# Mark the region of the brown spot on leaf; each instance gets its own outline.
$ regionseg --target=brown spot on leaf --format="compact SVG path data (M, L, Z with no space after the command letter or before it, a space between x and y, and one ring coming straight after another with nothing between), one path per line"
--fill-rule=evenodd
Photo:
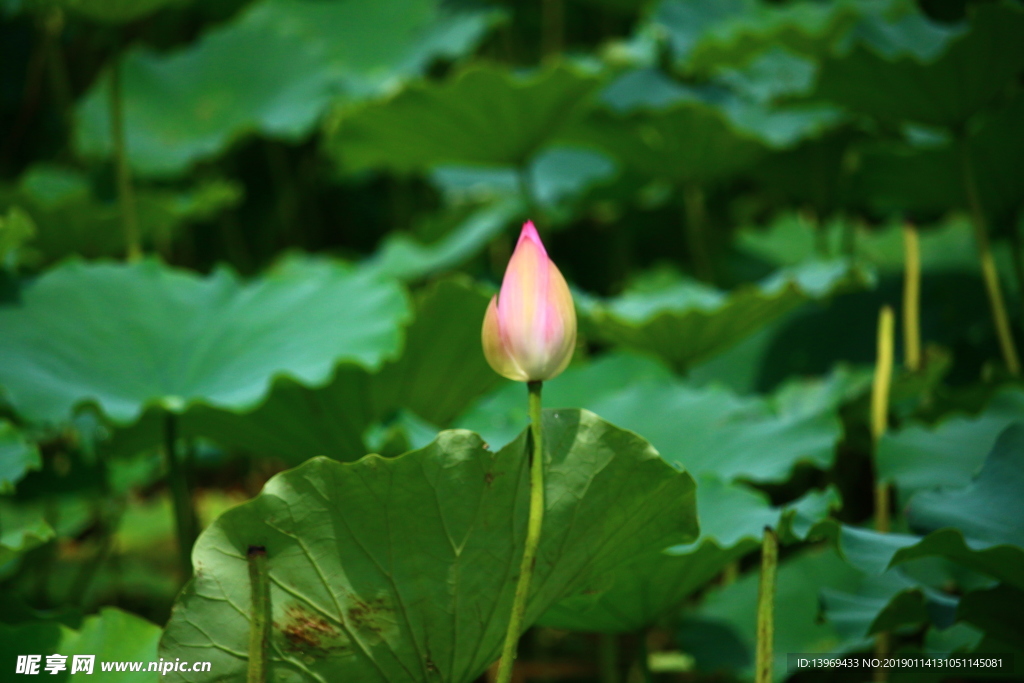
M489 471L484 476L486 486L489 487L491 486L494 480L495 476L493 472Z
M394 611L388 602L386 595L381 595L371 599L364 599L350 592L347 596L347 608L346 615L349 625L353 630L371 634L381 637L386 627L394 623Z
M279 623L275 622L275 626L282 634L285 640L285 650L303 653L317 657L323 657L333 653L339 654L348 650L347 638L323 617L312 612L302 604L296 603L286 608L283 622Z

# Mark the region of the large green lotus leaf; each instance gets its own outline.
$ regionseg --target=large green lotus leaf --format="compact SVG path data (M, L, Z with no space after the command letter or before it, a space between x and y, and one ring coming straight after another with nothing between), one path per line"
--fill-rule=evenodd
M370 262L384 273L405 280L414 280L455 267L482 251L493 238L525 214L525 205L515 197L496 201L473 212L442 238L431 244L423 244L404 234L394 234L388 237Z
M1024 423L1014 423L1002 432L974 480L961 487L918 492L911 497L907 509L907 520L912 529L929 534L924 537L902 533L883 534L829 522L820 524L810 533L832 538L851 564L866 573L877 575L896 565L926 557L941 557L1024 590L1024 542L1019 502L1024 486Z
M751 0L665 0L658 7L652 17L652 22L667 32L677 65L687 70L708 71L726 66L744 66L759 55L772 48L810 55L823 54L850 30L864 13L878 8L881 3L840 1L831 3L799 2L783 5Z
M330 104L339 98L356 99L386 91L405 78L420 74L436 57L457 57L476 45L495 15L487 12L445 13L434 0L402 0L317 2L310 0L260 0L230 24L213 29L192 46L165 55L142 47L131 50L122 62L126 136L129 159L139 174L162 176L181 174L197 161L216 156L239 137L255 131L271 137L299 140L310 132ZM107 78L106 74L97 81L78 108L75 144L81 155L108 156L111 151Z
M601 101L619 117L595 114L593 126L623 124L622 117L630 118L633 123L646 126L646 132L641 131L640 139L650 149L643 153L648 157L664 152L671 146L695 148L681 151L685 157L675 162L675 176L692 181L705 181L723 179L747 168L766 151L790 148L806 138L816 137L843 120L843 114L833 106L817 103L781 106L773 103L772 90L750 84L751 78L736 72L722 74L721 79L736 81L736 86L726 82L694 86L677 82L658 69L647 67L624 73L603 91ZM593 144L604 144L626 154L627 150L596 129L588 132L585 128L576 133ZM634 168L663 179L666 172L653 170L639 153L633 153ZM736 155L736 159L715 158L726 153ZM687 125L699 126L697 131L688 131ZM660 130L657 136L649 131Z
M165 632L160 653L165 659L211 659L214 673L204 676L173 676L168 680L212 680L246 675L250 596L246 552L253 544L266 547L273 620L269 651L271 675L277 680L442 681L470 683L496 659L503 638L526 530L528 495L526 434L498 453L488 450L478 435L458 430L444 432L428 447L391 460L370 456L350 465L319 458L273 478L259 497L224 514L201 536L193 553L197 576L185 587ZM532 624L551 604L640 553L696 537L693 480L665 463L647 443L583 410L548 410L544 416L546 463L544 527L524 624Z
M262 455L273 456L295 465L313 456L324 455L341 460L353 460L365 454L364 433L375 421L391 419L402 408L433 424L446 425L471 402L501 381L485 361L480 344L480 326L489 298L488 293L462 279L450 279L438 282L417 297L415 319L406 331L406 343L401 357L385 362L376 373L348 364L340 366L326 386L312 388L284 378L276 383L266 400L253 411L241 414L204 405L194 406L181 417L179 430L182 434L209 438L223 446ZM152 411L136 424L116 433L109 447L113 452L131 453L160 443L160 415Z
M42 464L38 448L31 442L12 424L6 420L0 419L0 494L12 493L17 482L22 479L29 470L36 470L41 468Z
M1017 422L1003 430L976 477L965 486L934 491L919 491L911 499L907 513L908 521L912 528L926 533L940 528L953 527L959 529L968 538L990 544L1013 544L1024 552L1024 507L1019 503L1024 496L1024 421Z
M67 262L23 287L18 302L0 308L0 383L14 408L27 419L56 422L68 419L78 405L94 403L115 423L130 424L150 405L181 413L197 402L229 410L252 409L264 398L276 377L285 376L309 386L326 384L338 363L348 362L373 370L398 351L409 307L401 287L373 271L329 262L291 259L249 284L224 268L207 277L166 267L153 260L129 264Z
M602 341L658 356L679 369L684 369L720 353L771 322L809 301L820 301L846 289L870 282L866 273L845 260L809 262L797 268L783 269L758 283L744 285L728 293L694 281L680 280L659 288L628 291L616 298L604 301L580 300L584 329Z
M55 654L66 655L66 670L53 677L53 680L68 680L74 655L93 655L95 659L91 674L78 673L80 679L94 681L98 683L155 683L161 679L160 672L145 672L150 662L158 661L157 647L161 632L160 628L146 620L118 609L108 607L100 610L99 614L87 617L77 631L54 621L32 622L10 626L0 623L0 665L8 672L14 672L18 655L33 654L43 655L38 672L50 679L50 672L45 670L48 655ZM103 671L101 662L142 662L142 671Z
M813 492L793 505L774 509L765 494L738 484L727 484L711 477L700 477L697 490L697 510L701 525L701 536L694 544L672 548L669 552L655 551L635 559L602 580L607 586L598 584L558 603L541 618L541 625L575 631L617 633L634 632L651 626L663 617L673 614L685 600L717 576L731 563L758 547L765 526L793 528L792 517L801 515L802 531L828 513L829 506L837 502L834 492L819 493Z
M15 187L0 189L0 205L15 205L26 210L36 227L34 238L26 246L27 251L40 253L38 260L54 261L65 256L76 254L88 257L119 256L125 252L124 230L120 207L115 196L104 198L98 196L86 175L75 169L49 164L36 164L23 174ZM191 222L207 219L240 201L242 193L241 187L229 181L213 180L197 184L186 190L139 188L136 194L136 204L141 238L144 246L162 246L172 241L179 229Z
M401 172L423 171L442 164L471 164L525 167L568 122L573 120L603 81L600 76L568 64L561 64L526 75L518 75L497 66L475 66L442 83L414 84L392 98L339 113L329 132L328 147L344 169L352 171L370 168L384 168Z
M968 6L970 29L933 23L922 15L912 14L890 23L880 15L862 24L844 50L822 62L816 96L844 105L852 110L895 122L909 121L938 126L959 126L992 103L1024 68L1024 43L1019 39L1024 27L1024 12L1017 3L994 2Z
M883 436L879 444L876 460L879 476L896 484L902 496L916 491L941 487L961 487L967 485L982 466L1001 432L1014 421L1024 421L1024 391L1017 388L1006 388L994 397L984 412L974 417L950 416L933 426L910 424Z
M700 387L673 379L659 364L630 357L611 356L589 365L572 367L564 375L544 386L546 406L581 406L603 415L618 425L642 434L656 446L664 458L696 474L714 476L729 481L740 478L762 481L784 481L797 463L804 462L827 468L834 459L834 447L841 433L836 407L863 386L862 376L839 372L822 380L799 381L783 387L775 397L739 396L720 386ZM521 384L501 388L468 411L455 424L479 432L490 444L504 444L528 423Z
M859 572L847 564L830 548L808 550L781 562L778 569L775 602L775 626L774 653L826 653L839 651L845 641L834 625L819 620L819 591L825 588L841 590L855 587L860 576ZM758 571L746 574L730 586L711 591L697 613L703 630L712 625L723 628L742 646L734 659L735 672L746 678L752 676L756 638L756 611L758 587ZM693 628L681 632L680 648L695 655L698 669L708 668L702 663L714 654L691 646ZM783 681L787 676L787 657L777 655L774 659L774 679Z
M628 74L614 83L604 95L604 100L615 110L597 109L564 130L560 140L575 145L588 145L607 152L627 170L646 178L681 184L690 183L702 184L725 180L748 168L768 150L755 131L740 130L724 110L695 96L680 94L673 89L650 81L657 78L649 69Z
M949 140L941 140L935 144L924 146L905 143L890 144L884 143L866 149L863 155L862 167L857 176L858 192L869 205L882 212L943 212L952 208L969 209L963 174L963 157L961 145ZM1019 123L1024 115L1024 94L1018 93L1009 102L968 131L966 145L977 182L979 199L991 220L1000 221L1015 216L1024 195L1024 181L1016 171L1024 161L1024 134Z

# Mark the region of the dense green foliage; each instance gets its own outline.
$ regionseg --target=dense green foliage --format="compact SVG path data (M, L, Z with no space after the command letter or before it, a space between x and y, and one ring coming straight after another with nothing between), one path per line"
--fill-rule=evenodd
M1024 522L1024 403L1019 346L1024 340L1024 7L1016 0L143 0L0 0L0 679L7 680L21 654L95 654L98 661L212 661L211 672L171 672L165 680L246 681L253 633L265 619L269 681L475 682L499 656L527 528L529 420L525 386L499 378L481 355L480 324L524 220L532 219L573 290L581 333L572 365L544 387L546 514L520 651L520 672L540 680L752 680L761 537L767 526L781 541L774 623L774 679L790 677L786 653L1015 653L1023 668ZM872 374L877 358L897 349L891 384ZM896 310L896 336L876 339L883 306ZM161 674L103 672L95 680L158 681ZM889 671L891 680L942 680L948 673Z

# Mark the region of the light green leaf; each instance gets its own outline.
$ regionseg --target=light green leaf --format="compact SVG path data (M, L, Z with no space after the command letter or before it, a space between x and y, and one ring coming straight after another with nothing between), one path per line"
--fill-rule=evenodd
M349 364L340 366L326 385L315 389L287 379L278 380L266 400L252 412L242 413L197 404L180 418L179 433L208 438L225 447L279 458L294 465L319 454L342 460L353 460L366 453L362 435L373 422L392 419L403 408L425 421L444 426L464 410L466 405L501 381L483 357L480 341L480 327L489 298L487 293L464 280L443 280L426 290L417 300L415 321L406 329L407 342L400 358L384 363L376 374ZM157 445L160 441L160 415L150 411L138 424L117 433L110 449L120 452L132 452Z
M114 423L131 424L147 407L156 406L179 414L197 402L228 410L251 410L265 397L275 378L285 376L305 385L326 384L338 363L347 362L373 370L398 351L408 310L406 297L398 285L373 272L329 262L288 260L259 279L247 284L225 268L206 278L149 261L131 265L68 262L23 287L18 304L0 307L0 382L14 408L27 419L56 422L68 419L75 408L87 403L96 404Z
M1024 390L1008 388L995 395L984 412L975 417L951 416L933 426L910 424L897 431L888 432L880 441L876 459L879 476L895 483L902 496L918 491L940 487L961 487L967 485L982 466L1001 432L1014 421L1024 421Z
M0 661L7 671L14 672L17 655L42 654L39 673L49 677L49 672L45 671L46 657L52 654L66 655L65 668L55 680L87 680L99 683L155 683L161 679L161 673L146 671L150 662L157 661L157 645L162 631L159 627L139 617L115 608L100 609L99 614L87 617L78 632L54 621L25 623L11 626L0 624ZM74 655L91 655L95 657L91 674L77 673L78 679L69 676ZM102 670L101 662L142 662L142 672L106 672Z
M988 544L1012 544L1024 552L1024 506L1019 504L1024 494L1024 422L1017 422L1002 431L977 476L963 488L918 492L911 498L907 515L911 527L926 533L943 528L952 527L961 530L965 537Z
M526 434L498 454L487 450L478 435L450 430L427 448L387 460L371 456L351 465L318 458L272 479L259 497L224 514L202 535L193 553L198 574L180 596L159 651L165 659L211 659L215 674L173 676L167 680L202 680L245 676L250 597L246 551L252 544L266 547L274 625L270 638L270 675L276 678L299 675L327 680L471 682L497 658L507 622L526 525L528 500ZM532 624L551 604L635 555L696 536L692 478L666 465L645 441L582 410L545 411L547 453L544 528L524 623Z
M475 66L440 84L426 83L413 85L391 99L340 112L329 131L328 147L342 167L350 171L372 168L384 168L399 172L424 171L441 164L470 164L524 167L551 141L561 128L576 117L590 97L602 83L602 78L575 66L562 64L526 75L516 75L496 66Z
M720 353L767 324L809 301L822 300L844 290L869 283L869 275L845 261L809 262L798 268L783 269L759 283L744 285L728 293L693 281L680 281L649 291L628 291L617 298L605 301L580 301L580 308L584 318L584 329L603 341L658 356L681 370Z
M129 51L122 65L128 154L135 171L148 176L180 175L196 162L216 156L237 139L254 131L269 136L294 140L306 137L330 104L338 98L357 99L387 91L406 78L418 75L438 57L457 57L474 47L496 16L489 12L447 13L433 0L383 0L376 2L317 2L309 0L262 0L250 6L232 23L210 30L192 46L164 55L142 47ZM78 109L75 145L81 155L103 158L111 154L107 75L102 76L87 94Z
M0 494L12 493L17 482L22 479L29 470L41 469L42 463L38 449L35 444L27 440L21 432L12 424L6 420L0 418Z

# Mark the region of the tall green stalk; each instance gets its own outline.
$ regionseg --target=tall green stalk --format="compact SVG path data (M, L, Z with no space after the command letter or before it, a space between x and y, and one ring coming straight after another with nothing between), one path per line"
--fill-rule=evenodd
M118 193L126 247L126 257L130 262L139 259L142 254L139 224L133 183L125 139L124 111L121 78L120 55L112 60L110 69L109 96L111 135L117 179Z
M755 683L771 683L773 674L774 605L778 559L778 539L775 531L769 527L765 527L762 545L761 570L760 574L757 609L756 642Z
M877 358L871 398L871 434L875 450L887 427L888 409L894 359L894 317L891 307L885 306L880 310L877 334ZM876 477L875 514L875 529L884 533L889 531L890 524L889 493L889 484Z
M981 204L967 140L962 135L959 141L961 154L961 167L965 192L971 214L975 240L983 277L1002 354L1010 375L1020 375L1020 362L1013 338L1006 306L1003 296L998 272L992 252L983 210Z
M197 522L185 470L176 452L177 432L177 417L168 411L165 416L165 427L164 432L168 479L173 499L180 566L185 579L192 575L191 550L197 535Z
M541 405L542 381L532 381L528 383L529 399L529 412L531 421L530 494L529 514L526 541L513 603L496 679L497 683L510 683L518 642L522 630L531 581L541 534L544 510L543 451L543 439Z
M251 611L249 653L247 683L267 683L267 649L269 634L270 615L269 592L269 578L267 570L267 550L261 546L249 546L247 556L251 587Z
M904 227L904 249L905 259L903 301L904 362L908 370L915 373L920 369L921 361L920 316L919 318L921 273L919 238L916 226L908 222Z

